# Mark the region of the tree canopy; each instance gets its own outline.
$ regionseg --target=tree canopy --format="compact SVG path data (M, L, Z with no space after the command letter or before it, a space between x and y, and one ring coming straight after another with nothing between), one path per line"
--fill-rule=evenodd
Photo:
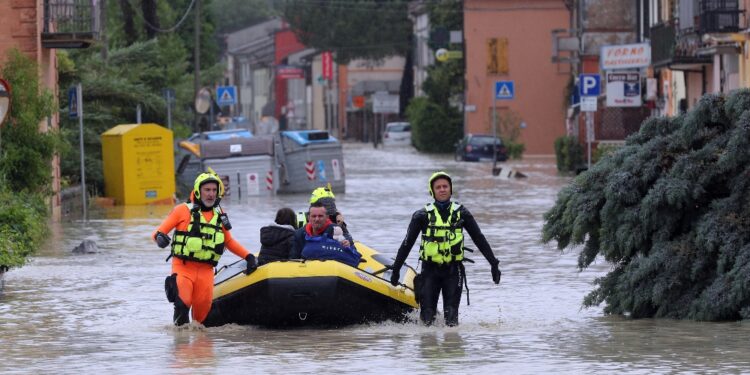
M415 147L419 150L425 152L443 153L452 152L455 148L455 144L463 135L463 118L462 113L459 109L463 103L465 65L463 59L457 59L436 63L428 68L428 75L422 87L425 96L411 100L406 112L409 121L412 125L412 137ZM428 3L427 10L432 26L442 28L446 30L463 30L463 6L461 1L450 0L446 1ZM460 50L461 45L454 45L450 48Z
M736 320L750 317L750 160L750 90L742 89L726 97L715 95L705 95L689 113L672 118L652 118L644 122L639 132L629 137L623 147L595 164L560 192L554 207L546 213L542 236L543 242L556 241L559 249L581 244L577 267L582 270L600 257L613 266L611 272L595 281L596 287L584 300L585 307L606 303L604 313L628 315L635 318L654 317L687 318L701 320Z
M408 17L408 0L285 0L280 5L283 18L287 21L297 37L304 45L322 50L334 51L337 63L346 63L354 59L380 59L395 55L404 56L409 50L411 34L411 22Z
M87 184L94 193L102 192L103 179L100 135L106 130L119 124L136 123L136 108L140 105L142 122L152 122L167 126L166 102L163 93L164 89L174 89L175 99L171 114L176 137L184 137L190 134L193 127L194 78L193 53L194 7L190 8L191 0L179 0L155 3L156 8L144 7L133 7L129 0L107 2L106 54L100 53L104 45L99 45L85 50L58 51L61 109L67 108L67 89L80 82L83 88L84 114L84 137ZM213 30L213 17L210 11L202 10L201 85L210 85L223 77L223 65L219 63L219 49ZM60 159L64 182L76 182L80 175L79 150L75 147L67 150ZM61 115L61 131L70 144L78 144L78 121ZM201 0L210 9L212 1ZM153 15L144 13L144 9L153 11ZM151 33L155 27L163 31Z

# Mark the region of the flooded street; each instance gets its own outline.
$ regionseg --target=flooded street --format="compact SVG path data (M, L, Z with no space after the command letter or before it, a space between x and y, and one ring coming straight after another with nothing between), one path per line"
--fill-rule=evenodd
M433 171L444 170L453 176L455 199L465 205L473 214L501 262L502 280L499 286L492 284L489 265L477 251L467 268L471 305L462 300L458 327L424 327L415 323L354 326L340 329L275 330L233 325L207 329L176 329L171 325L172 305L165 300L163 282L170 269L167 250L159 249L148 237L172 207L121 207L92 209L86 224L75 216L54 226L48 244L23 268L10 270L0 302L0 373L234 373L481 373L579 373L595 371L638 373L750 373L750 324L742 322L715 323L663 320L634 320L603 316L600 308L581 309L582 298L593 288L592 281L609 269L602 261L582 273L576 270L576 251L559 252L552 246L539 243L543 213L552 206L557 193L570 179L556 175L554 159L531 159L511 163L529 178L508 180L491 176L491 164L455 162L451 156L427 156L409 149L375 150L369 144L345 144L346 193L335 192L338 208L343 212L354 239L394 257L413 212L429 201L426 180ZM308 194L228 201L225 206L232 220L234 237L256 254L259 247L259 228L271 222L278 208L306 209ZM84 239L95 240L100 253L76 255L70 251ZM406 262L416 267L417 244ZM222 265L238 259L226 252Z

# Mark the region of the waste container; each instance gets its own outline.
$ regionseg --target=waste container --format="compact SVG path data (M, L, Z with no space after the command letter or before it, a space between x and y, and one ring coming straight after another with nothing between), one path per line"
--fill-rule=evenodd
M341 143L326 131L312 130L303 130L301 131L284 131L280 133L275 149L276 162L279 167L279 178L278 193L309 193L317 187L324 186L330 183L334 193L345 193L345 172L342 147Z
M173 204L175 190L173 136L172 131L157 124L150 123L146 124L128 124L118 125L101 134L105 195L115 199L115 203L119 205L136 205L162 203Z
M250 196L266 196L275 194L278 184L275 177L273 157L273 137L253 137L249 135L228 137L224 134L210 134L206 132L202 137L191 137L191 141L183 141L179 143L177 173L180 179L181 183L192 184L192 180L200 173L210 168L220 176L225 184L225 199L232 199Z

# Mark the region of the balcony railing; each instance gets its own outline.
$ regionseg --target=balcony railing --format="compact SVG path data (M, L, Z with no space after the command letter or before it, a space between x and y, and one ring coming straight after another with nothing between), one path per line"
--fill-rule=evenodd
M700 0L698 9L699 13L695 18L696 23L695 28L699 34L710 33L727 33L736 32L741 29L740 20L740 16L744 11L740 9L739 0Z
M656 68L663 67L669 67L673 69L692 69L704 64L709 64L712 60L712 56L698 56L697 51L701 46L700 37L694 33L678 33L675 23L671 22L667 22L655 26L651 28L652 63Z
M98 17L99 13L98 2L93 0L44 0L44 23L42 35L42 45L46 48L86 48L97 39L99 30Z

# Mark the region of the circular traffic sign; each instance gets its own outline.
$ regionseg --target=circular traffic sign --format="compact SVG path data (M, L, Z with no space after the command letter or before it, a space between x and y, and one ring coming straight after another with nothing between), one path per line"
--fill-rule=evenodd
M0 126L2 126L10 111L10 99L11 88L9 84L4 80L0 78Z
M208 88L205 87L200 89L196 96L195 103L195 108L196 112L200 114L204 114L208 112L210 108L212 95Z

